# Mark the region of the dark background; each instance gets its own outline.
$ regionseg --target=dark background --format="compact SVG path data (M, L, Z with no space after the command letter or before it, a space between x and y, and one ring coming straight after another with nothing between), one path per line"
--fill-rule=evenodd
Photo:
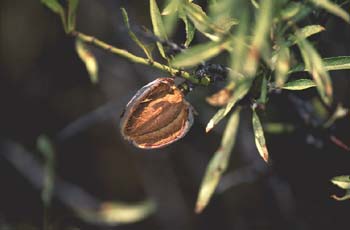
M203 128L216 110L205 102L204 97L216 91L218 86L207 89L199 88L187 97L198 111L194 126L186 137L172 145L160 150L148 151L138 150L122 139L119 130L119 118L124 106L138 88L150 81L167 75L144 66L134 64L95 47L91 47L99 62L99 83L95 85L90 82L84 65L74 51L74 39L65 35L58 17L36 1L3 0L0 4L1 17L0 64L0 131L1 145L10 142L15 145L21 145L36 158L40 158L35 146L36 138L43 132L53 138L63 127L111 101L114 106L107 119L92 118L99 121L83 127L81 131L56 146L56 173L63 179L80 187L98 199L131 202L152 198L157 204L157 211L151 217L137 223L115 227L115 229L235 229L347 229L350 210L349 201L339 202L329 198L334 192L340 196L343 192L328 181L334 176L350 173L350 154L329 141L328 133L321 130L310 129L301 119L286 94L272 95L267 110L260 113L263 120L292 122L299 128L293 133L279 135L267 135L267 142L273 164L269 167L261 160L255 147L250 121L251 115L248 109L243 110L237 142L230 161L230 167L211 202L202 214L196 215L193 210L199 186L208 162L219 145L223 124L207 135ZM79 5L77 27L80 31L137 54L143 55L129 38L123 25L119 8L123 6L127 9L131 23L151 28L148 1L84 0ZM28 181L28 176L17 171L13 165L0 154L0 229L42 229L43 209L39 190ZM318 47L323 57L343 55L350 55L350 26L337 18L325 14L322 24L328 29L315 39L321 40ZM53 229L114 229L106 226L95 226L83 222L56 197L52 206L51 218ZM336 101L349 108L350 89L349 70L330 73L334 84ZM345 143L350 144L349 118L338 120L332 131ZM322 148L307 144L306 140L310 133L324 143ZM313 89L305 92L293 94L307 100L317 95ZM180 42L184 40L183 25L181 23L173 40ZM204 38L197 36L195 42L199 42Z

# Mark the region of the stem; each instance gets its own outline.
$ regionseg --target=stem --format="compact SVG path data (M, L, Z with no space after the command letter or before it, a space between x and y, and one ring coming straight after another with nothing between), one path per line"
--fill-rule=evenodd
M121 49L117 48L98 39L92 36L87 35L77 31L72 31L71 35L78 38L87 43L91 43L92 44L108 51L112 53L127 59L132 62L141 64L153 67L166 72L170 73L172 75L176 74L175 75L183 78L190 81L195 84L198 84L206 86L210 83L209 82L200 80L186 71L181 70L172 68L168 66L155 61L137 56L123 49Z

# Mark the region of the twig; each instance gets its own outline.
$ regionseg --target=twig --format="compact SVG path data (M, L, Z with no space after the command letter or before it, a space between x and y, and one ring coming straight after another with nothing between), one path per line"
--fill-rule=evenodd
M72 31L71 35L78 38L87 43L90 43L112 53L125 58L132 62L150 66L169 73L172 75L175 75L183 78L190 81L195 84L198 84L206 86L210 83L209 82L201 80L192 75L188 72L183 70L175 69L161 63L137 56L123 49L121 49L117 48L98 39L92 36L87 35L77 31Z

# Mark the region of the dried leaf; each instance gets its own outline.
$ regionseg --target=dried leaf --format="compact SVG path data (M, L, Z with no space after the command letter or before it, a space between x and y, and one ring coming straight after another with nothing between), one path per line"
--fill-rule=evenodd
M237 109L231 116L224 132L220 147L214 154L207 167L204 178L201 184L199 193L195 209L196 213L200 213L207 205L215 190L219 182L222 175L226 169L228 165L230 156L235 143L236 137L237 132L239 124L239 117L240 109Z
M223 106L227 104L232 94L232 90L226 89L228 88L223 88L216 93L206 98L206 100L210 105L219 107Z

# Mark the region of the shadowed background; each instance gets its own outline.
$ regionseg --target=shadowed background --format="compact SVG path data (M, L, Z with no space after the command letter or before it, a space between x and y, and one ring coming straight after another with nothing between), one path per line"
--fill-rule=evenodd
M114 227L90 225L82 221L58 199L54 197L50 218L53 229L201 229L339 229L347 224L350 203L331 200L330 195L343 193L330 183L328 179L341 174L350 174L350 153L334 145L320 132L304 127L300 118L285 94L272 96L267 109L263 114L263 119L291 122L301 127L293 133L266 136L273 164L268 168L261 159L255 147L250 121L252 116L248 110L243 111L236 145L230 161L230 167L210 204L202 214L196 215L193 210L200 183L209 160L219 145L223 123L207 135L203 130L216 109L205 103L204 97L218 90L219 86L214 86L208 89L199 88L187 96L199 113L192 129L185 138L164 149L151 151L139 150L122 140L119 131L119 117L126 103L141 86L158 77L165 77L165 74L144 66L134 64L100 49L89 46L99 62L99 82L95 85L90 82L83 62L76 56L74 39L65 35L59 18L36 1L3 0L0 4L1 29L0 52L0 139L2 146L10 141L16 145L22 145L29 153L40 159L35 147L37 137L44 133L53 138L65 126L108 103L113 105L107 114L92 116L96 121L68 139L56 145L56 172L62 179L78 186L100 200L115 200L127 202L135 202L150 198L156 202L157 210L151 217L136 223ZM78 30L142 56L141 52L131 41L122 23L120 7L125 7L133 24L151 28L148 1L86 0L79 3L77 25ZM0 153L0 229L42 229L43 211L40 192L28 179L26 175L19 172ZM350 54L350 26L328 14L323 23L328 30L315 38L320 39L320 51L323 57ZM349 71L331 72L336 100L349 107L350 90ZM349 119L337 120L335 133L346 143L350 144ZM305 142L310 131L323 140L323 148L318 148ZM180 24L172 40L182 42L185 36L183 26ZM314 89L294 94L306 99L316 95ZM195 41L200 42L204 38L197 36ZM9 154L15 149L5 148ZM219 62L225 59L220 57L214 61Z

